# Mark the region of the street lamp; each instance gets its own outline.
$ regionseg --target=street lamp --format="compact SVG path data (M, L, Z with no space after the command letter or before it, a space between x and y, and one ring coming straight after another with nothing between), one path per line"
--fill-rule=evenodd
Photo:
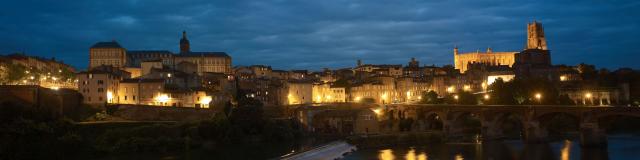
M541 102L542 95L540 93L536 93L535 96L535 97L540 104Z
M453 86L448 87L446 90L448 91L446 92L453 93L455 91L455 87Z
M383 104L385 104L385 101L387 97L387 94L386 93L381 95L382 103Z
M592 103L591 99L592 95L591 93L587 92L585 95L585 99L586 99L590 102L588 103Z
M487 94L485 94L484 97L485 100L489 100L490 98L491 97Z

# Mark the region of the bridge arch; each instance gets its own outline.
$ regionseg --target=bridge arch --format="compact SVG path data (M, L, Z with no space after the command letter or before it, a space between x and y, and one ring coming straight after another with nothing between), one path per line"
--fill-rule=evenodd
M435 131L433 130L441 131L443 130L444 122L443 123L444 118L444 114L442 111L434 110L418 110L417 113L415 127L422 131Z
M603 120L604 119L615 117L621 117L619 116L628 117L640 118L640 113L634 112L625 112L621 111L619 112L599 112L591 113L590 116L586 116L584 119L585 122L599 122Z
M482 118L481 113L468 111L458 111L454 112L449 112L447 115L447 125L449 129L448 133L461 135L464 134L479 134L481 133L482 125Z
M569 132L576 132L580 130L580 126L582 121L582 116L576 113L572 112L548 112L543 114L537 115L534 120L538 122L541 128L546 130L549 134L560 135L565 134Z
M514 138L513 137L521 138L520 137L524 131L524 126L526 122L526 120L523 114L516 112L502 112L495 115L494 124L495 122L496 127L499 127L500 133L498 133L504 137Z
M632 132L634 133L640 131L640 114L619 112L617 113L603 113L596 116L591 119L591 122L598 124L598 128L603 129L607 133L625 133Z

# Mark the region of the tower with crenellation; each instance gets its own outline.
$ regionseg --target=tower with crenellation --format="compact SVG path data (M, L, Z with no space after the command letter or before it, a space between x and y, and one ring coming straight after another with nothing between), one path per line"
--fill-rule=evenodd
M527 26L527 45L526 49L536 49L547 50L547 45L544 33L544 29L541 23L540 23L536 21L531 22L533 23L528 23Z

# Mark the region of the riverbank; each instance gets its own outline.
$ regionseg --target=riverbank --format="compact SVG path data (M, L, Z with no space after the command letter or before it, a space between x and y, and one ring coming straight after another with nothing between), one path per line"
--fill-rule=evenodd
M335 141L303 152L288 154L280 157L277 159L288 160L307 160L311 159L316 160L331 160L343 158L343 156L347 154L356 150L357 149L355 146L345 142L346 141Z

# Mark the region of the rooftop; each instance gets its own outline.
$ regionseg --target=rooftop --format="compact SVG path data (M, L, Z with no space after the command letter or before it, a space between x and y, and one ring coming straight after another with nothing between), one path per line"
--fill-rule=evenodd
M124 48L122 47L115 41L111 41L109 42L99 42L93 45L91 48Z
M230 57L227 53L223 52L187 52L183 53L177 54L174 56L179 57L198 57L202 56L207 57L226 57L230 58Z

